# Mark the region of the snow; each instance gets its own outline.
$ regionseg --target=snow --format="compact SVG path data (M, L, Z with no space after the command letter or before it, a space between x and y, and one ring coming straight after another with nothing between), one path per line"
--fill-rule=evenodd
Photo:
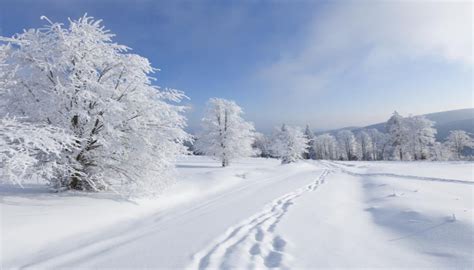
M1 266L6 269L28 267L41 269L62 268L216 268L287 268L394 267L473 268L474 232L472 163L464 162L350 162L304 161L282 165L275 159L249 158L237 160L228 167L220 168L221 163L206 157L188 156L177 163L178 181L161 198L135 201L128 201L114 194L70 192L62 193L50 193L40 186L29 185L25 189L4 185L0 186L1 224Z
M355 162L349 162L341 161L336 163L345 165L346 169L349 168L353 172L362 172L374 174L389 174L413 176L430 178L444 180L442 179L450 180L448 179L470 181L474 182L474 168L472 162L457 161L447 162L407 162L389 161L367 162L363 161Z
M318 196L307 196L298 201L280 226L281 235L286 235L287 241L294 244L288 247L287 254L298 254L293 260L293 267L363 267L417 267L440 268L444 267L469 268L473 265L472 253L473 249L473 216L472 185L443 182L403 181L392 177L354 176L334 173L328 176L326 184L322 186ZM406 165L405 167L425 165L432 165L428 163ZM456 216L456 221L451 221L452 214Z

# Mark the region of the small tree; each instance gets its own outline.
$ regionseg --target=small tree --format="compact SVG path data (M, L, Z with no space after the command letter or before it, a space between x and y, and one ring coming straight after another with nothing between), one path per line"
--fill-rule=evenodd
M315 154L314 150L312 146L313 146L314 135L309 126L310 125L306 125L305 131L304 134L308 140L308 144L307 151L308 152L304 153L304 158L307 159L315 159Z
M202 120L202 132L196 143L196 149L203 153L217 158L221 161L222 167L228 166L231 160L237 158L251 156L254 152L252 146L255 136L255 130L253 124L245 121L242 117L243 112L241 108L233 101L217 98L211 98L208 102L205 116Z
M407 158L405 154L407 150L409 139L408 133L408 129L405 122L403 117L395 111L386 124L386 129L389 136L390 143L393 149L395 157L400 160L403 160Z
M290 127L283 124L281 128L274 133L273 138L272 151L274 155L280 158L283 164L291 163L303 158L303 154L307 152L308 144L308 140L300 128L296 127Z
M455 158L460 159L462 159L463 155L463 150L466 148L472 148L474 145L472 138L465 131L461 130L455 130L450 132L449 136L447 138L446 144L453 154Z
M434 127L434 122L429 120L424 116L412 116L414 117L409 117L404 120L407 127L408 135L408 143L412 158L416 160L424 159L428 159L430 154L430 150L435 142L435 136L437 132Z

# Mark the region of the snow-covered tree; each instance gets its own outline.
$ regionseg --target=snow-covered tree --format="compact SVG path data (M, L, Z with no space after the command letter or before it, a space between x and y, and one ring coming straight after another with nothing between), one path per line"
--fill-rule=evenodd
M348 160L356 160L357 158L357 150L358 146L354 135L352 131L348 130L342 130L337 133L337 139L341 152L343 159Z
M337 143L336 139L333 135L327 134L321 134L323 135L316 136L313 141L312 148L315 154L315 159L317 159L332 160L337 159Z
M308 146L308 140L304 134L299 127L291 127L283 124L281 128L276 130L273 135L272 153L277 157L281 159L283 165L284 164L291 163L303 158L303 154L306 153Z
M47 125L37 125L26 122L21 122L9 117L0 118L0 181L9 181L20 186L24 183L42 183L52 184L54 189L59 187L53 186L59 182L61 182L53 178L63 176L68 174L72 169L67 161L61 159L65 151L71 152L77 148L76 138L66 133L61 129Z
M446 144L449 148L453 154L453 156L457 159L462 159L463 155L463 152L465 148L472 148L474 147L474 143L472 138L465 131L461 130L452 130L447 138Z
M403 119L407 127L409 144L409 148L411 153L411 157L416 160L423 159L428 159L430 154L430 148L434 145L435 141L435 136L437 132L434 127L434 122L429 120L423 116L414 116Z
M185 151L182 142L188 137L184 131L185 119L182 113L184 108L175 104L185 97L182 92L174 90L164 90L152 84L151 74L155 71L146 58L130 53L128 48L113 41L113 35L101 25L101 21L85 16L77 20L70 20L67 26L60 23L54 23L43 17L49 24L39 29L31 29L10 38L1 38L4 43L0 49L0 116L5 116L8 112L11 116L23 117L32 123L47 124L56 127L77 138L78 150L63 153L73 170L65 175L58 175L53 179L58 179L56 186L70 189L97 190L112 188L121 188L123 192L140 192L155 193L170 182L174 158Z
M256 133L255 136L255 140L253 146L258 152L257 154L261 157L272 157L272 148L271 150L272 144L270 138L261 133Z
M428 159L433 146L435 142L436 129L434 127L434 122L429 120L423 116L413 116L406 118L403 117L396 112L394 112L391 118L387 122L386 127L395 158L401 160L408 160L413 159L417 160L422 159Z
M368 130L367 131L367 135L368 134L372 143L372 150L371 159L374 160L382 160L386 159L389 145L389 139L387 134L381 132L376 129L370 129Z
M307 124L304 133L304 134L308 140L308 146L307 151L308 152L304 153L304 159L315 159L315 155L314 150L312 146L313 145L314 135L309 126Z
M362 160L371 160L372 158L373 148L373 144L371 138L367 132L363 130L359 132L358 131L356 138L356 139L358 143L360 152L359 156L360 156Z
M208 102L205 116L202 120L202 132L196 143L196 149L203 153L217 158L220 160L223 167L227 166L232 159L250 156L255 152L252 147L255 137L255 130L253 124L242 119L243 110L233 101L217 98L211 98Z
M431 160L442 161L450 160L452 158L453 154L451 150L447 144L444 144L439 142L435 142L431 147L430 154L431 152L430 158Z
M408 159L407 155L409 140L408 129L403 117L395 111L386 124L386 129L389 136L390 143L393 149L394 157L400 160Z

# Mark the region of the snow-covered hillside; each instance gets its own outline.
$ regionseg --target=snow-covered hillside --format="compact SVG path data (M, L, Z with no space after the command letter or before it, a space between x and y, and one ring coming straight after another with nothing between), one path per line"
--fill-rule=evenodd
M187 268L194 269L238 267L242 268L389 267L472 268L474 244L473 195L474 188L473 163L463 162L345 162L309 161L283 165L278 160L249 158L234 162L228 168L221 168L219 163L205 157L189 157L178 162L178 182L157 200L128 201L113 194L95 194L76 192L48 193L40 186L29 186L24 189L4 185L0 186L1 211L1 262L3 269L30 267L37 269L66 268Z

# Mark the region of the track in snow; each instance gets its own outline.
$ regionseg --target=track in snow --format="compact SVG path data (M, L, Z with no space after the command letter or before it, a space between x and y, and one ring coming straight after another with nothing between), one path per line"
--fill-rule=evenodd
M235 226L228 229L227 233L207 248L195 255L190 269L216 269L243 268L248 269L277 268L286 268L285 261L291 257L285 253L286 241L282 236L275 233L275 228L281 220L295 200L306 192L316 191L319 186L325 182L325 178L330 171L325 169L317 179L312 183L295 191L286 194L275 200L263 210L255 215Z
M271 176L257 179L259 181L251 181L241 186L227 190L208 199L202 201L182 211L174 212L174 209L168 209L137 220L118 227L105 232L95 233L90 237L86 236L79 240L71 238L62 242L70 243L63 246L56 243L51 244L51 249L47 249L43 251L35 257L30 258L21 264L21 268L40 268L44 269L59 268L66 268L71 265L86 261L91 261L91 258L100 258L100 255L115 249L152 236L157 230L160 231L168 229L178 222L183 222L182 220L187 218L189 214L205 210L219 204L222 199L235 196L259 187L264 187L275 180L275 176ZM279 180L294 177L293 173L285 174L278 176Z
M426 181L439 182L452 183L461 184L474 185L474 182L466 180L453 179L443 178L439 178L419 176L409 175L404 175L389 173L359 173L347 170L342 166L348 167L352 167L345 164L336 163L332 162L324 162L323 164L328 165L325 167L330 167L335 168L344 173L355 176L364 177L372 177L376 176L389 177L393 177L397 178L406 179Z

